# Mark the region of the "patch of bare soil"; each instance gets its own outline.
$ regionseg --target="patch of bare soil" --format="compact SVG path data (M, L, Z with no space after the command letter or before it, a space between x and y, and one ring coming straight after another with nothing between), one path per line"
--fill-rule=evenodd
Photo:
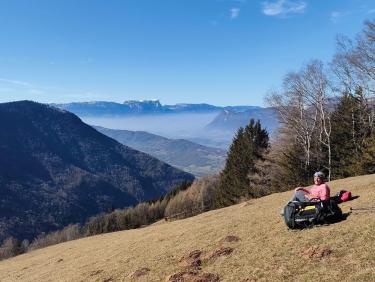
M225 243L225 242L229 243L236 242L240 241L240 238L236 236L232 235L230 235L226 236L223 240L222 238L221 242Z
M149 270L151 269L143 267L145 268L142 268L138 269L130 275L131 280L132 279L135 279L148 274L151 271Z
M208 253L207 259L209 260L216 259L223 256L227 256L231 254L234 250L234 248L228 247L222 247L212 251L209 255Z
M302 257L306 258L307 259L319 259L317 260L323 259L331 255L332 251L329 247L325 246L312 246L307 249L302 253Z
M187 271L185 272L179 272L175 274L169 276L166 280L168 282L216 282L220 281L218 276L214 274L210 273L201 273L194 271Z
M198 250L194 250L187 255L183 256L179 261L180 266L196 269L200 269L200 267L202 263L201 259L202 251Z

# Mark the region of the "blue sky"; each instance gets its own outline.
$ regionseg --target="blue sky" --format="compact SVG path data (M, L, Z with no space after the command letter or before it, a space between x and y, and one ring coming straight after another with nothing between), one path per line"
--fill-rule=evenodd
M249 0L46 0L0 0L0 102L25 99L43 102L62 102L103 100L120 102L133 99L160 99L163 104L203 102L218 105L263 105L263 98L268 90L279 86L283 77L288 71L297 70L304 64L315 58L328 62L335 51L335 38L338 33L352 37L361 30L364 20L375 18L375 0L271 0L267 1Z

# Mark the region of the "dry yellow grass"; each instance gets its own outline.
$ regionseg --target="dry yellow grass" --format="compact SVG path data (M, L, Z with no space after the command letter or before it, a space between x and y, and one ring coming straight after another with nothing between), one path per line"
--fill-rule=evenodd
M183 270L186 266L179 263L180 258L194 250L201 250L204 256L222 247L230 247L235 250L227 256L203 260L200 272L217 274L221 281L375 281L375 212L353 212L345 221L327 226L323 226L301 231L292 231L288 230L279 214L280 209L291 195L291 192L275 194L259 199L222 209L205 213L198 216L173 222L161 222L142 229L125 231L91 237L56 245L0 262L0 281L166 281L167 276ZM350 207L354 208L375 206L375 174L330 182L333 193L344 188L361 197L341 205L345 213ZM240 241L226 242L222 240L229 235L240 237ZM317 258L309 257L315 247L318 251ZM319 257L319 247L328 250ZM139 276L133 275L138 270Z

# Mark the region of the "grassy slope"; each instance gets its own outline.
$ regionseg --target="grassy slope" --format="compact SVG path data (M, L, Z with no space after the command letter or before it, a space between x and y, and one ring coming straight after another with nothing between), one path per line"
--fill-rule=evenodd
M192 218L167 223L161 222L142 229L119 232L86 238L53 246L0 262L0 281L132 281L130 275L139 268L146 267L150 269L148 274L133 281L165 281L166 277L183 269L178 263L179 259L191 251L198 249L206 253L223 246L234 247L234 252L227 257L223 257L203 263L201 272L217 273L222 281L344 281L375 281L375 214L367 212L352 213L345 221L328 226L323 226L301 231L289 231L278 214L280 209L290 196L291 192L272 195L223 209L208 212ZM345 213L350 208L375 206L375 174L330 182L331 189L334 193L341 189L348 189L361 197L341 205ZM313 246L325 246L333 251L330 255L322 259L310 259L301 254ZM228 235L235 235L242 239L238 242L223 243L222 239Z

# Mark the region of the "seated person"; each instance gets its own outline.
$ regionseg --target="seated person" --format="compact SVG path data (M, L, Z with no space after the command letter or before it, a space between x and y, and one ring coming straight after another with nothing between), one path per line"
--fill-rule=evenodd
M330 198L330 189L327 184L324 183L324 174L321 172L316 172L314 175L314 183L313 187L309 189L302 187L298 187L295 189L295 193L291 200L292 201L308 202L316 200L320 201L329 200Z

